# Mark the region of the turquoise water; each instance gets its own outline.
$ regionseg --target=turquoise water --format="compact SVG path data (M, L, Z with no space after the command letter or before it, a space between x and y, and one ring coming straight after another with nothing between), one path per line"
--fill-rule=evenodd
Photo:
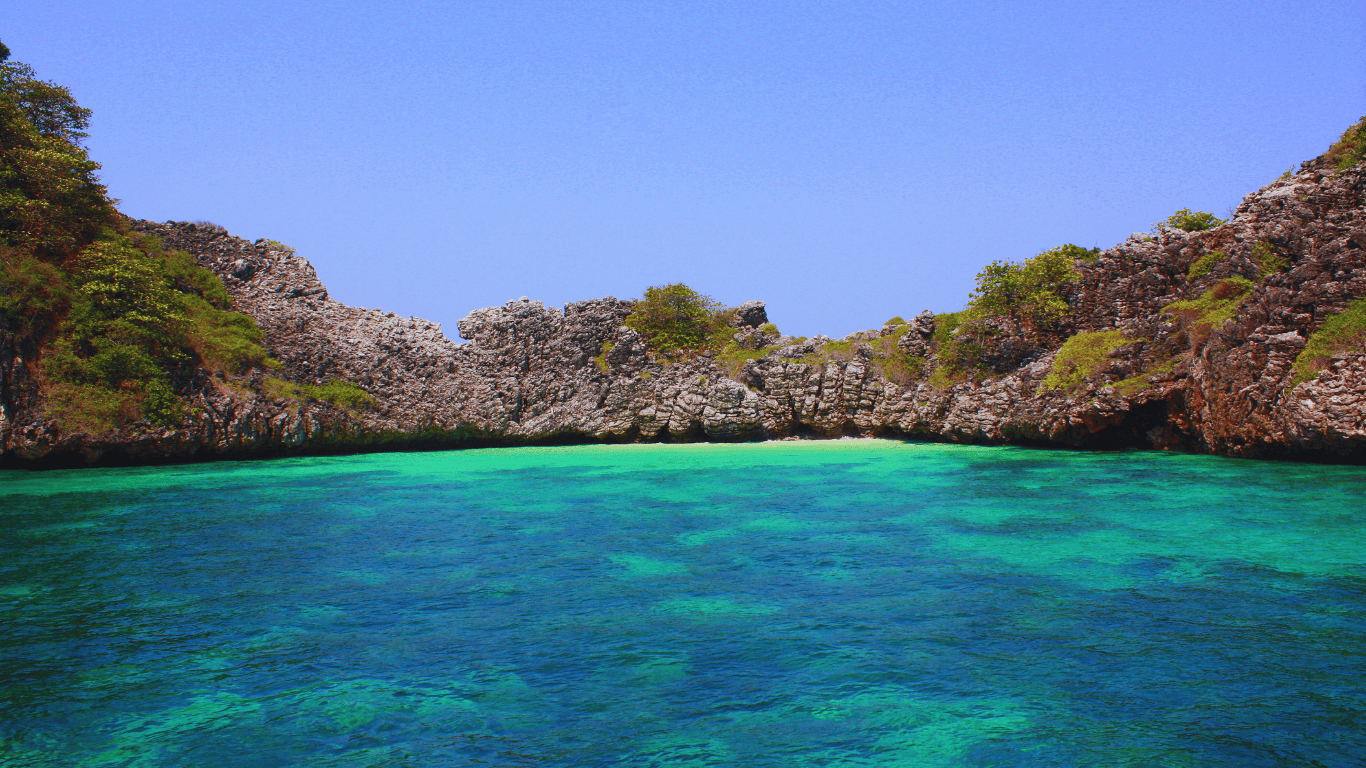
M154 468L0 473L0 766L1361 766L1366 749L1366 470L1148 453L1093 453L844 441L734 445L604 446L395 454Z

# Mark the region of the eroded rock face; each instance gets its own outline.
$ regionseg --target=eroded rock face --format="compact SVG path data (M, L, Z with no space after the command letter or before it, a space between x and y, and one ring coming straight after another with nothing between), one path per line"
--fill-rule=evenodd
M735 313L741 327L758 328L769 322L766 312L766 302L751 300L743 303L735 308Z
M137 228L191 254L222 278L238 309L257 318L269 350L284 366L272 375L297 383L355 382L376 399L373 409L349 410L305 400L275 399L211 378L190 396L194 411L177 430L138 425L110 435L64 434L43 415L24 350L0 327L0 443L8 460L124 461L141 462L305 452L591 440L749 440L800 436L887 435L951 441L1089 447L1156 447L1244 456L1362 461L1366 456L1366 355L1360 349L1337 355L1318 378L1291 387L1293 361L1325 319L1366 294L1366 238L1362 167L1342 172L1311 164L1247 197L1227 224L1203 233L1172 230L1133 236L1090 263L1078 262L1066 334L1120 329L1130 339L1076 389L1045 387L1058 345L1035 348L1005 337L1003 372L981 380L895 383L882 375L869 345L896 328L852 334L849 359L812 363L826 337L797 342L760 331L769 320L762 301L737 307L740 346L756 349L785 344L732 370L705 356L670 365L652 357L640 335L622 324L634 302L605 298L551 308L526 298L471 312L457 324L467 343L454 343L435 323L332 302L308 261L210 226L140 222ZM1232 275L1255 281L1255 287L1228 321L1198 328L1162 312L1171 302L1195 298ZM923 312L896 342L907 355L933 365L934 314ZM1190 265L1215 250L1223 253L1206 275L1189 278ZM1265 275L1261 250L1268 248L1285 261L1283 268Z

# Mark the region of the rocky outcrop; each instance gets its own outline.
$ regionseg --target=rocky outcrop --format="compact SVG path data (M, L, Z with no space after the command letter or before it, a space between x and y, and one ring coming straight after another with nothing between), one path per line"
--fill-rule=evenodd
M1049 343L1004 337L994 374L957 381L934 376L936 316L923 312L903 328L891 326L850 336L844 356L822 356L827 339L797 340L773 334L763 302L749 302L735 309L736 345L763 355L737 364L708 355L671 363L652 355L640 335L622 324L634 303L609 297L552 308L526 298L471 312L458 323L465 344L450 340L435 323L332 302L309 263L271 241L248 242L210 225L140 222L137 228L191 254L222 278L238 309L255 317L280 368L269 375L300 384L352 381L374 397L373 407L349 409L303 398L269 397L265 388L213 377L188 394L193 412L177 430L140 425L105 435L65 434L42 415L23 355L0 329L0 442L9 461L150 462L307 452L569 441L730 440L884 435L947 441L1089 447L1169 448L1250 457L1362 461L1366 456L1366 355L1359 348L1338 354L1317 378L1291 387L1293 361L1325 319L1366 295L1366 218L1363 214L1363 167L1341 171L1313 162L1244 199L1228 223L1203 233L1168 229L1133 236L1089 262L1079 261L1067 298L1072 310L1063 333ZM1045 386L1066 335L1118 330L1125 340L1077 386ZM1228 319L1200 325L1163 310L1174 302L1198 297L1234 275L1255 283ZM897 348L920 366L911 377L888 378L873 345L895 332ZM1190 267L1202 258L1213 266L1194 278Z

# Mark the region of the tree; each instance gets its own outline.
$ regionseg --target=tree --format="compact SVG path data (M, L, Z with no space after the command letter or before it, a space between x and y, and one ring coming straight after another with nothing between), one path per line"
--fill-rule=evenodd
M58 137L78 146L88 135L86 131L91 114L90 110L79 105L66 87L38 79L31 67L20 62L9 62L7 54L0 61L0 94L14 102L41 135Z
M970 304L988 315L1006 315L1015 321L1027 291L1025 283L1022 264L1002 260L994 261L977 274L977 288L971 293Z
M100 166L91 161L79 142L84 139L90 111L79 106L66 88L38 80L26 64L6 61L0 64L0 245L9 245L48 261L59 262L71 258L116 220L115 210L94 173Z
M1061 292L1063 286L1075 279L1073 264L1077 251L1086 251L1075 246L1061 246L1044 252L1022 263L995 261L985 267L977 276L977 286L971 295L970 306L980 316L1006 316L1016 325L1027 323L1035 327L1051 324L1067 313L1069 307Z
M716 309L722 305L681 283L646 288L644 299L638 302L632 314L623 322L644 336L653 350L667 354L684 349L693 349L705 346L708 341Z
M1227 221L1220 219L1210 213L1202 211L1193 211L1189 209L1181 209L1164 221L1157 224L1156 228L1164 226L1191 232L1208 230L1223 224Z

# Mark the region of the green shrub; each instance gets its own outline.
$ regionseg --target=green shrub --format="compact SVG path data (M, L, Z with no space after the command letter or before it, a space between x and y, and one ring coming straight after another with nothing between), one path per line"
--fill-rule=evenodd
M849 341L827 341L813 352L798 359L801 363L813 365L822 365L834 362L846 362L853 359L855 355L855 342Z
M995 260L977 275L977 285L970 298L969 306L989 316L1006 316L1016 323L1027 323L1036 327L1049 325L1063 317L1071 309L1062 295L1062 287L1077 278L1072 264L1076 259L1066 245L1048 250L1022 263Z
M75 256L104 229L116 223L117 215L95 173L100 166L92 161L80 144L91 112L77 105L66 88L38 80L30 67L18 62L0 62L0 245L10 245L30 255L57 264Z
M141 406L142 415L149 421L160 426L176 426L184 419L184 405L180 398L175 394L174 390L163 381L155 380L147 384L145 393Z
M973 306L958 312L935 315L936 326L930 338L939 363L929 382L939 387L961 379L963 374L979 367L984 350L982 344L990 330L982 323L986 314Z
M48 348L43 368L53 382L128 394L142 403L142 415L155 423L170 425L183 418L183 409L169 381L173 373L194 364L235 374L248 368L277 366L260 345L262 334L251 317L215 307L230 303L218 279L189 261L183 252L164 253L155 239L135 240L115 235L94 243L74 262L65 282L71 286L69 308ZM85 394L67 396L60 410L67 424L102 423L111 411L105 406L112 396L81 390ZM75 413L85 403L98 415L85 419Z
M191 254L183 251L175 251L164 256L164 271L167 278L180 290L196 294L217 309L226 310L231 308L232 298L218 276L206 269L199 267Z
M1130 339L1120 330L1079 333L1067 339L1057 353L1050 371L1041 385L1041 389L1072 388L1079 386L1106 364L1112 352L1124 346L1135 343L1138 339Z
M1199 326L1203 325L1214 326L1220 325L1233 317L1238 307L1247 297L1255 286L1251 281L1239 276L1234 276L1221 281L1201 295L1198 299L1174 302L1163 308L1162 312L1174 314L1186 324Z
M946 389L957 384L962 383L968 379L965 369L943 364L942 358L940 364L934 368L926 380L928 384L939 389Z
M67 274L57 266L12 248L0 247L0 314L6 318L11 329L29 331L41 336L46 335L68 308L72 297L70 281Z
M724 333L716 310L721 306L707 296L700 294L683 283L646 288L644 299L637 303L632 313L623 323L645 337L650 348L662 354L671 355L686 350L699 350L706 347L717 332Z
M1366 338L1366 298L1358 300L1343 312L1327 317L1319 329L1310 336L1305 347L1297 357L1293 367L1294 375L1290 384L1290 388L1316 377L1322 369L1325 362L1334 355L1345 350L1361 347Z
M735 377L746 362L763 358L781 347L770 346L759 349L744 349L732 344L723 349L716 357L716 364L724 370L728 376Z
M1259 264L1259 275L1263 277L1280 271L1290 265L1289 259L1277 254L1271 244L1264 241L1252 245L1252 258ZM1218 264L1229 257L1224 251L1215 250L1204 254L1191 265L1188 271L1189 279L1194 280L1207 275Z
M264 239L258 243L264 246L269 250L282 252L288 255L295 255L296 249L279 241L268 239Z
M921 378L926 362L926 358L918 356L913 357L901 352L900 354L878 361L877 366L883 377L899 385L907 385Z
M1216 265L1227 258L1227 254L1223 251L1215 250L1204 254L1197 259L1190 267L1188 271L1188 275L1189 279L1194 280L1204 276L1210 272Z
M105 324L120 323L139 328L149 341L166 341L182 324L184 319L178 295L168 277L163 260L134 248L126 238L114 237L95 243L83 253L74 275L78 293L84 299L75 309L78 334L100 333Z
M312 385L298 384L271 377L264 377L261 387L262 392L269 397L291 399L304 397L321 402L327 402L338 406L356 410L373 407L377 401L362 388L352 383L334 379L323 385Z
M1102 250L1097 247L1087 249L1077 245L1069 243L1052 250L1060 252L1064 257L1089 263L1093 263L1098 260Z
M268 397L275 398L295 399L302 395L297 385L274 377L266 376L261 380L260 391Z
M955 331L964 320L969 319L970 311L964 310L959 312L949 313L943 313L935 315L935 327L931 335L931 342L937 347L942 347L951 341Z
M1143 372L1110 385L1123 395L1130 396L1152 385L1151 377L1160 373L1166 373L1172 371L1179 361L1180 357L1173 357L1155 364Z
M1181 209L1162 222L1157 223L1155 227L1165 226L1189 232L1205 231L1226 223L1226 220L1220 219L1210 213L1202 211L1192 211L1188 209Z
M926 360L921 357L911 357L898 345L898 341L910 331L910 325L904 324L885 336L867 341L831 341L824 344L815 352L800 359L799 362L812 365L823 365L835 362L847 362L858 356L859 345L866 345L869 362L874 371L887 380L904 385L920 378ZM754 356L761 356L778 347L771 347Z
M1276 253L1274 247L1268 242L1262 241L1253 245L1253 256L1259 265L1260 271L1260 276L1265 277L1277 273L1291 265L1289 259Z
M329 402L335 405L352 409L360 409L372 407L376 400L363 389L352 383L334 379L324 385L298 385L298 389L306 396L315 400Z
M607 360L607 356L614 347L614 343L609 341L604 341L601 346L600 353L597 357L592 358L602 372L606 372L610 369L610 365Z
M910 330L910 325L903 323L890 333L868 343L873 351L872 362L874 369L886 379L900 385L906 385L920 378L925 362L924 357L911 357L900 347L899 342Z
M954 381L982 366L989 338L1003 332L1030 335L1051 331L1071 310L1064 295L1065 287L1077 278L1075 261L1097 259L1101 251L1068 244L1047 250L1021 263L996 261L984 268L979 274L967 308L961 312L936 315L936 326L931 339L940 363L931 379L932 384ZM1003 330L999 324L990 322L993 318L1006 318L1011 322Z
M819 357L821 362L836 361L847 361L852 359L854 355L854 347L857 342L836 340L827 342L814 354Z
M899 316L895 316L884 323L883 326L893 326L906 325L908 322Z
M868 343L873 351L871 362L874 370L884 378L899 385L907 385L919 379L922 375L925 362L924 357L912 357L899 346L898 342L910 329L910 325L902 325L894 332Z
M759 331L765 334L778 336L782 336L776 324L769 322L759 327Z
M141 414L138 394L132 391L113 389L96 385L60 382L48 388L44 404L45 412L57 421L63 430L70 432L82 432L97 434L108 432L120 424L136 420Z
M270 358L261 344L264 335L252 317L245 314L220 310L197 296L183 294L181 298L189 324L187 342L197 355L202 366L210 370L237 374L251 368L277 368L280 362Z
M1362 117L1359 121L1348 128L1323 156L1325 160L1339 170L1346 170L1366 160L1366 117Z

